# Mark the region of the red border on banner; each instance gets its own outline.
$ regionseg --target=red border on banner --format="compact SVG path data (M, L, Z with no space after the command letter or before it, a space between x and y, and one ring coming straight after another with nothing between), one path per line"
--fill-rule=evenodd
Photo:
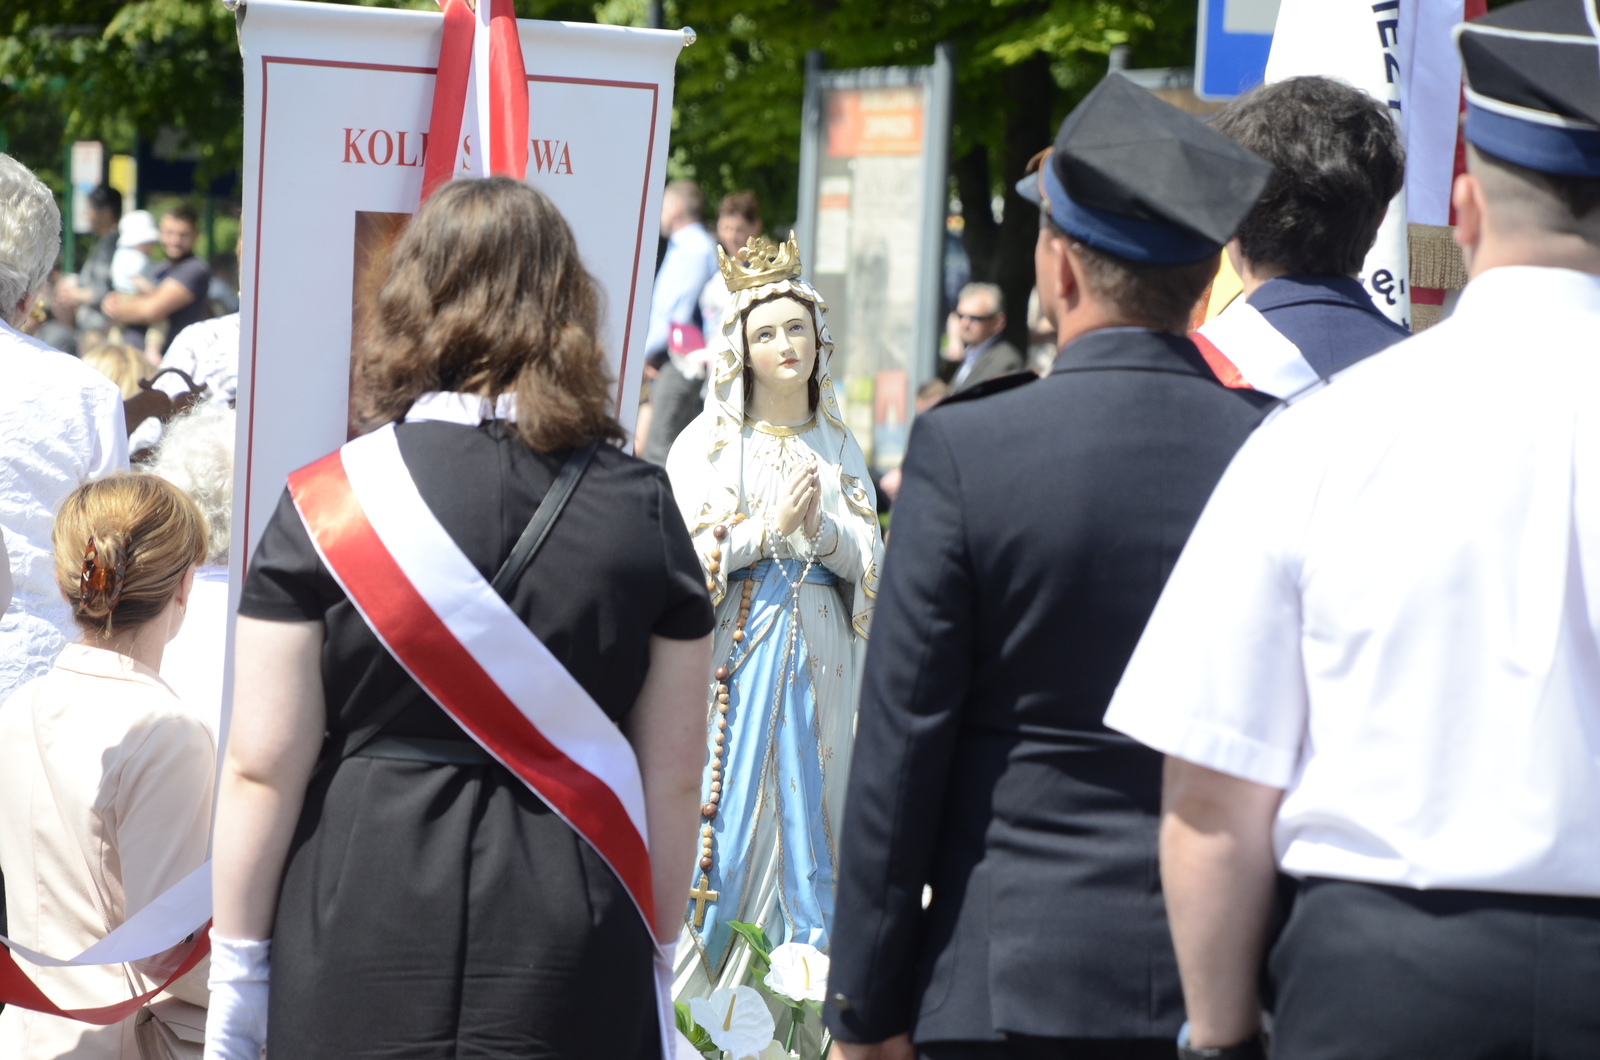
M252 305L252 362L250 368L250 401L246 414L247 434L244 471L245 479L243 525L245 543L250 542L254 429L260 293L260 267L265 194L264 181L270 69L273 64L368 70L436 76L437 68L275 56L262 56L262 84L256 211ZM636 307L637 283L642 256L655 136L659 119L659 85L654 83L558 76L528 75L526 81L644 90L651 92L651 115L633 266L630 280L617 383L616 410L620 416L631 349L632 322Z

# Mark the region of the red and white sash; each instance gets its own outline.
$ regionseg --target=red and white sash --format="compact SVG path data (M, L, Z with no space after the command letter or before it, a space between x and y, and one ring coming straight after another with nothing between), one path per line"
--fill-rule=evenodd
M1320 382L1320 378L1295 344L1270 324L1260 312L1240 297L1190 336L1221 383L1231 388L1254 389L1282 399L1290 399Z
M111 1025L131 1016L172 983L198 965L210 951L211 865L209 860L74 959L51 958L0 936L0 1003L97 1025ZM131 963L165 952L184 942L191 935L195 936L193 947L164 982L150 991L112 1005L66 1010L48 998L14 961L12 952L38 967L75 967Z
M591 845L624 885L649 930L653 929L654 905L642 779L634 752L614 722L503 600L458 547L422 499L400 453L392 424L358 439L290 476L289 491L317 552L358 611L389 652L467 734L506 767ZM656 967L664 1049L672 1048L672 1007L660 955Z

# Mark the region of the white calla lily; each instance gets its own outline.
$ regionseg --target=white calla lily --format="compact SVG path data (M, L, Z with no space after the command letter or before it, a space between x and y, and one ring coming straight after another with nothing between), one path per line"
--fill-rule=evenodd
M709 998L694 998L689 1001L690 1011L696 1023L709 1034L714 1044L736 1060L745 1060L760 1053L774 1037L775 1022L760 994L752 987L738 986L715 990Z
M780 1042L774 1040L752 1060L792 1060L798 1055L785 1049Z
M806 943L788 942L773 949L770 955L770 970L763 980L768 988L793 1000L821 1002L826 995L826 985L830 964L829 958L814 947Z

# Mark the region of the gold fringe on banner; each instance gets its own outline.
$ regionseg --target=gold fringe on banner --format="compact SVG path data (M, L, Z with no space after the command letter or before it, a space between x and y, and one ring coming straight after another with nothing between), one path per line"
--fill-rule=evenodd
M1459 247L1453 242L1451 226L1414 224L1408 224L1410 282L1413 288L1429 288L1453 291L1462 289L1467 283L1466 269ZM1414 332L1421 332L1439 321L1443 307L1412 302L1412 327Z
M1443 306L1418 303L1413 303L1411 310L1411 329L1413 334L1418 333L1438 323L1442 317Z
M1413 224L1408 225L1410 275L1412 286L1457 290L1463 289L1467 281L1467 274L1461 251L1452 239L1453 227Z

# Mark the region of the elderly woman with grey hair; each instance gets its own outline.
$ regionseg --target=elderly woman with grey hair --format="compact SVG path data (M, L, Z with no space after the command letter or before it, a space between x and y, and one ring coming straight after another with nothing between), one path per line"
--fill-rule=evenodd
M0 359L6 366L6 386L0 389L0 449L6 456L0 467L0 521L9 555L14 594L0 622L0 702L25 681L47 673L62 647L78 635L56 586L50 536L55 512L65 497L82 483L129 466L122 399L115 385L90 367L21 332L21 325L44 289L61 247L61 219L53 194L32 172L8 155L0 154Z
M196 572L187 621L175 639L168 644L161 668L161 676L215 735L219 733L229 589L228 569L231 528L235 428L236 414L221 397L213 397L168 423L148 470L174 484L190 496L206 518L209 531L207 557Z
M94 369L19 330L45 287L61 247L61 219L53 194L31 171L8 155L0 154L0 360L6 365L6 384L0 391L0 530L9 590L0 623L0 703L25 682L48 673L63 646L79 637L69 608L57 589L52 534L55 512L70 493L85 482L129 467L122 397L114 384ZM8 928L0 900L0 931Z

